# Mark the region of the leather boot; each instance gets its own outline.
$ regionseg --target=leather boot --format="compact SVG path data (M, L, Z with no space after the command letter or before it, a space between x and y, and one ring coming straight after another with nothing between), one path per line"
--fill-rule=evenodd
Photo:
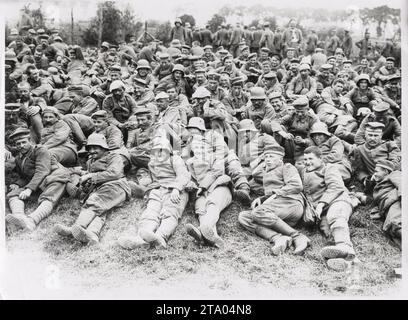
M56 233L61 236L64 236L69 237L67 236L72 236L72 228L61 224L56 224L53 229L55 233Z
M278 234L276 234L272 239L272 240L274 244L272 248L271 249L273 255L279 255L283 253L289 248L292 243L292 238L289 236Z
M149 243L154 243L155 245L159 247L166 248L167 246L167 244L164 238L156 233L150 230L144 229L140 229L139 232L140 237L145 241Z
M294 252L292 252L296 255L302 254L310 244L310 239L304 235L300 233L299 233L296 235L292 236L293 240L294 248Z
M224 242L223 240L218 234L215 226L212 228L208 226L202 226L204 227L200 227L201 234L203 235L204 239L208 241L211 244L221 249L224 247Z
M348 260L351 260L355 258L355 252L351 245L349 245L344 243L340 243L333 246L327 246L321 249L321 255L324 259L328 259L341 258Z
M189 223L187 224L186 225L186 230L187 234L194 238L197 242L201 242L204 240L200 230L196 227Z
M43 200L45 201L42 201L35 211L34 211L28 216L31 218L32 218L36 225L45 218L49 216L51 213L53 208L53 204L52 202L48 200Z
M150 244L146 242L138 235L136 236L121 236L117 241L118 245L123 248L128 250L132 250L138 248L149 248Z
M244 205L250 205L251 201L250 194L250 188L248 184L244 183L236 188L233 195Z
M87 228L94 219L96 215L95 214L92 210L86 209L82 209L79 216L74 224L71 229L73 237L77 240L84 243L88 243L91 237L87 232L86 228Z
M292 238L295 246L294 254L299 254L303 253L308 246L310 242L310 240L305 236L298 231L293 228L281 219L279 217L272 227L274 230L281 234ZM282 242L286 243L288 239L282 239L281 243Z
M105 219L98 216L96 216L92 222L91 222L86 230L86 232L88 236L89 240L88 238L90 244L94 244L99 243L99 235L104 225L105 221Z

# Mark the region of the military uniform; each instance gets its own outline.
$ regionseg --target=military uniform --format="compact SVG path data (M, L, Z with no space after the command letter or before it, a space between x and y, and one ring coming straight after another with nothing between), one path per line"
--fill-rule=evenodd
M130 116L134 114L137 108L136 101L135 103L134 99L129 95L125 93L122 99L118 101L112 94L107 96L103 102L102 107L108 114L108 120L110 124L117 125L122 124L127 122Z

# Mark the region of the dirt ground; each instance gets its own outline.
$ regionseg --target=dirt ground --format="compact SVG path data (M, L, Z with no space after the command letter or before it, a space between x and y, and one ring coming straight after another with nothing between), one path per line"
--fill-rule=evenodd
M353 215L350 221L352 239L361 264L344 273L328 270L318 252L328 241L316 230L301 229L312 239L312 245L303 256L294 256L290 251L278 257L272 256L268 242L252 235L238 225L237 216L243 208L235 202L222 213L218 226L219 231L226 243L225 249L221 250L197 244L186 233L184 226L189 222L197 224L190 205L178 228L165 249L143 249L128 251L117 246L116 241L121 233L136 233L138 217L142 209L142 201L134 199L108 215L107 223L102 232L100 245L94 246L85 246L71 239L62 238L52 232L52 227L57 223L73 224L81 206L77 200L63 198L55 213L41 223L34 232L29 233L18 230L7 229L7 257L5 298L58 299L251 299L342 297L373 297L398 296L401 291L402 281L394 276L394 268L401 266L401 252L381 231L382 222L369 220L368 208L360 207ZM32 202L27 205L26 213L32 211L36 204Z

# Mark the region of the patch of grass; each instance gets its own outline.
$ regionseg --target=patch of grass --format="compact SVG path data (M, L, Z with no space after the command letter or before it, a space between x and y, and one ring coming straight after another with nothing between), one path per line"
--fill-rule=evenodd
M369 207L359 207L350 219L350 229L356 252L361 264L348 272L340 273L329 270L324 264L320 256L320 250L328 241L314 228L310 229L300 228L311 240L311 246L303 256L295 256L289 252L277 257L271 255L270 244L240 227L237 220L238 213L244 209L235 202L221 214L218 229L226 244L225 249L221 250L197 244L186 233L184 226L188 223L197 224L197 220L192 211L193 207L190 203L175 233L169 241L167 249L141 249L130 251L121 248L114 243L122 233L135 234L142 207L142 200L133 199L109 214L101 235L101 243L95 247L85 246L72 239L59 237L51 231L56 222L71 225L79 214L80 206L78 201L64 197L54 213L40 224L33 233L8 230L8 245L11 251L21 249L21 243L30 242L40 243L42 251L59 265L63 265L67 272L76 275L81 274L81 287L103 287L109 283L115 285L136 279L159 285L178 285L190 279L198 279L204 283L209 290L219 290L226 293L236 291L236 283L245 283L258 288L272 290L304 290L315 294L334 295L382 295L396 288L400 281L392 276L392 269L401 265L401 253L381 230L382 222L372 222L369 217ZM36 204L30 201L27 206L26 213L32 211Z

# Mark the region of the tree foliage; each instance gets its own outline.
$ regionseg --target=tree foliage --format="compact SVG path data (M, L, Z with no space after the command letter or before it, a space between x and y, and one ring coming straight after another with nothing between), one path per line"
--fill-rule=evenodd
M168 42L171 28L173 27L169 20L168 22L158 24L154 33L153 36L157 39L161 41L165 44L169 43Z
M184 26L186 22L190 23L191 27L194 27L196 24L195 18L191 15L187 14L183 14L183 15L179 17L183 23Z
M388 7L387 5L371 8L365 8L360 10L360 17L364 24L368 24L370 22L377 22L377 35L379 38L382 34L383 29L381 25L385 24L389 19L392 23L397 24L400 16L400 9L396 9Z
M206 23L209 25L210 29L213 33L217 31L219 26L221 26L221 24L226 22L226 21L225 17L220 14L214 14L210 20Z

